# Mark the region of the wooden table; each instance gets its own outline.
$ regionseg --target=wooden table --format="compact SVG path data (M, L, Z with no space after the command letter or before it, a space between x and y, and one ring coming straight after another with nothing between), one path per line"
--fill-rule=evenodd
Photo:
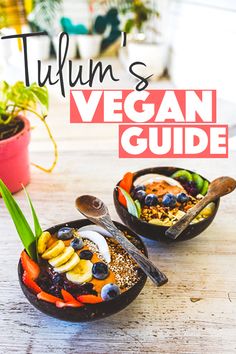
M169 277L169 283L160 288L156 288L148 281L141 294L128 308L109 318L89 324L71 324L48 317L34 309L24 297L18 283L16 266L22 247L2 200L0 200L0 239L1 243L0 264L0 353L53 353L57 354L64 353L196 353L236 353L236 255L235 214L236 200L235 193L222 199L216 219L210 227L197 238L183 243L168 245L146 240L151 260L159 266ZM28 189L44 229L48 226L81 217L74 207L74 200L78 195L86 193L97 195L107 203L114 219L119 220L113 207L112 192L115 182L128 170L133 170L156 165L173 165L195 169L210 179L222 175L230 175L236 178L235 163L235 156L220 160L190 160L142 159L124 160L118 158L118 128L114 125L102 126L69 125L69 109L67 101L59 99L53 91L51 95L50 124L59 144L60 160L55 170L50 176L32 167L32 179ZM43 130L40 126L33 134L33 140L31 144L31 159L35 162L49 163L51 158L51 147ZM30 213L23 192L19 192L16 197L28 217ZM160 86L168 86L167 82L160 82Z

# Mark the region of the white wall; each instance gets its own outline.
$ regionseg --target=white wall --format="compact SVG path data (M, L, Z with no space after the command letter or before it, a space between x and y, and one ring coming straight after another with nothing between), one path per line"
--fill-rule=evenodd
M171 51L170 73L174 82L178 87L205 88L214 88L218 89L218 96L230 101L236 102L236 0L172 0L169 9L169 23L171 23L170 39Z
M71 18L74 23L76 24L81 23L86 24L88 20L88 2L85 0L64 0L62 6L63 12L63 16Z

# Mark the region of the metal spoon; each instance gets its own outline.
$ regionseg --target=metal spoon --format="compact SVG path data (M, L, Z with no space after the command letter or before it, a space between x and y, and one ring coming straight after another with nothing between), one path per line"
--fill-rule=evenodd
M142 269L147 275L156 285L160 286L164 284L168 281L167 277L160 271L156 268L157 267L133 245L114 224L111 219L108 209L104 203L99 199L93 196L88 195L84 195L77 198L75 203L78 210L86 217L94 223L102 227L111 233L114 239L120 243L120 244L130 255L139 265Z
M190 223L210 202L214 201L218 198L227 194L231 193L236 187L236 180L230 177L220 177L211 182L209 189L205 197L202 199L193 207L177 222L165 232L165 235L174 240L185 230Z

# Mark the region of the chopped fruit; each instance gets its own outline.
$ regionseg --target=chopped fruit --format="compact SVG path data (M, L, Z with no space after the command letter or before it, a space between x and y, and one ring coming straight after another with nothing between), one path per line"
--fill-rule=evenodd
M127 172L124 176L119 185L121 187L127 192L130 193L133 183L133 173L129 172Z
M51 259L58 256L64 249L65 247L64 242L62 240L58 240L42 254L42 258L45 259Z
M187 182L182 183L182 184L184 188L187 192L189 194L194 197L199 193L195 182L191 181Z
M110 263L111 260L109 248L106 240L102 235L97 232L93 231L81 231L80 233L81 237L89 240L96 244L99 250L99 251L104 258L107 263Z
M177 201L182 204L188 202L189 198L186 194L182 192L183 193L179 193L177 196Z
M67 302L74 301L75 299L69 292L63 289L61 291L62 296L64 301Z
M132 187L133 181L133 173L129 172L127 172L124 176L122 180L120 181L119 186L125 190L126 192L130 193ZM119 188L118 191L118 199L121 204L126 207L127 207L127 203L125 198L123 194Z
M179 170L175 172L171 177L180 181L192 181L193 179L192 175L189 171L185 170Z
M61 301L60 302L63 300L59 298L47 293L43 291L41 291L41 292L37 294L37 298L40 300L46 301L47 302L56 304L57 301Z
M85 304L95 304L103 302L103 299L101 297L94 295L81 295L77 297L78 301Z
M108 301L113 299L119 295L120 295L121 292L119 287L115 284L112 283L104 285L101 291L101 296L104 301Z
M139 185L135 186L133 190L133 194L136 195L134 194L141 190L144 191L146 190L146 186L144 185Z
M67 272L73 269L80 261L80 259L77 253L74 253L70 259L64 264L58 267L54 268L55 271L59 273L62 273Z
M38 253L40 254L44 253L47 247L47 245L49 241L51 238L51 234L48 232L46 231L41 234L42 235L38 238L37 245Z
M177 201L176 197L172 194L170 193L166 193L168 194L165 194L162 200L162 204L166 207L174 207L176 205Z
M105 263L101 262L96 262L98 263L94 263L92 269L92 273L95 278L98 279L102 280L108 277L109 273L109 271L108 267Z
M146 195L146 192L144 190L141 190L137 191L134 195L134 199L140 201L138 202L143 203L145 199Z
M58 267L66 263L71 257L74 253L74 249L70 246L69 247L65 247L63 251L58 256L53 258L48 261L50 265L54 267Z
M83 248L83 241L81 237L78 236L76 237L72 240L70 244L72 248L76 251L82 248Z
M84 250L80 252L79 255L80 259L91 260L93 256L93 253L89 250Z
M201 191L200 192L201 195L205 196L207 193L209 185L209 182L206 180L205 180Z
M215 207L215 203L212 202L208 204L200 213L200 215L204 217L205 218L211 216L214 211Z
M24 270L25 271L26 271L29 277L34 280L38 278L40 272L40 268L39 268L38 264L31 259L26 252L27 251L22 251L21 256L21 263Z
M192 174L193 180L195 183L198 190L199 193L202 189L204 184L204 180L201 176L196 173L194 173Z
M59 229L57 233L57 238L60 240L68 240L72 238L73 238L73 229L69 227L64 227L60 229Z
M76 284L81 284L85 282L89 282L92 278L92 271L93 263L89 260L87 260L81 259L79 263L70 271L66 273L66 276L68 280Z
M37 294L42 291L41 289L35 281L30 277L26 271L24 271L22 278L23 283L36 294Z
M69 302L57 301L56 303L56 307L60 308L69 307L80 307L84 306L83 304L75 300L73 302Z
M134 201L137 211L137 212L139 218L141 214L141 205L139 201L140 200L136 200Z
M148 194L145 198L145 205L150 206L156 206L158 203L158 199L156 195L154 194Z
M126 199L123 194L121 190L120 189L116 190L118 191L118 199L119 203L123 205L125 207L127 207L127 204Z

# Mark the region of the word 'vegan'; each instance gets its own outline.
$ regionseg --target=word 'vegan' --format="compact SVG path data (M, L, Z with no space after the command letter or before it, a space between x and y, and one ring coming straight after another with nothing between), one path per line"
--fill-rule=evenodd
M85 91L71 90L71 123L123 123L119 129L119 157L126 157L228 157L227 125L216 125L216 92L212 90L150 90L141 92L126 90L83 90ZM129 125L134 123L139 124L134 126Z

